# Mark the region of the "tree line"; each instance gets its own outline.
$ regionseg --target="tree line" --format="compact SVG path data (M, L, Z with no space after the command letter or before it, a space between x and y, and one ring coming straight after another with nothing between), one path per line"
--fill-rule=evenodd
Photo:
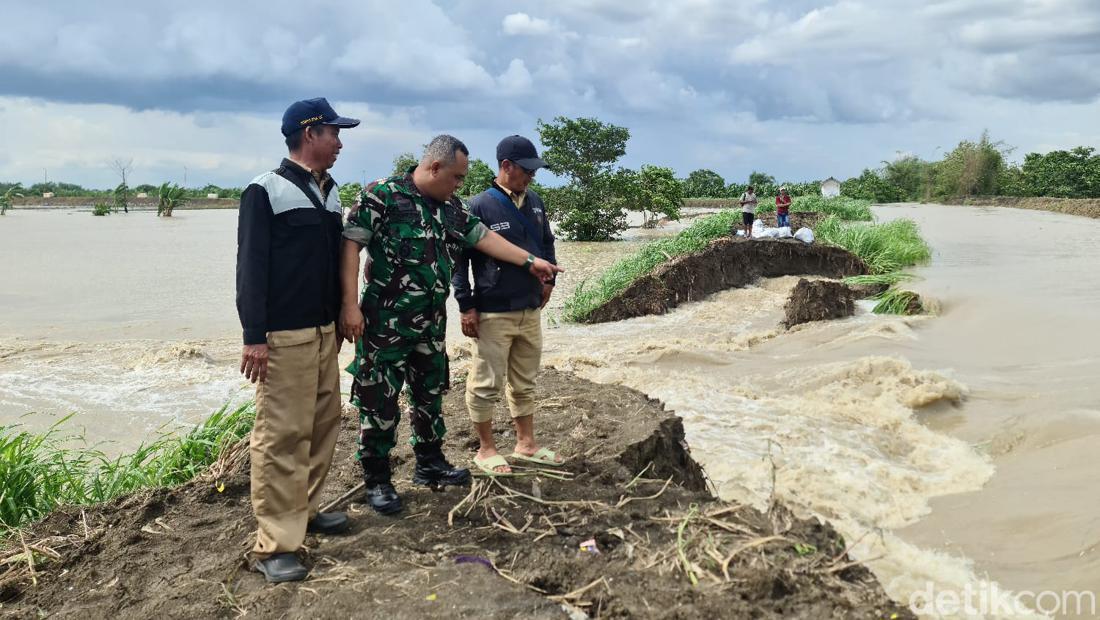
M912 155L902 156L875 169L865 169L861 175L842 182L841 194L878 202L929 201L984 196L1081 198L1100 198L1100 156L1094 148L1084 146L1044 153L1027 153L1021 163L1009 163L1007 158L1014 150L1001 142L992 141L986 131L975 141L964 140L938 161L927 161Z
M548 122L538 121L535 126L544 149L543 157L563 184L552 187L533 182L531 187L543 197L550 216L563 236L569 239L591 241L610 240L627 227L627 211L640 212L645 226L653 225L661 218L678 219L685 199L696 198L736 200L751 184L763 198L774 196L782 184L792 196L818 195L821 181L779 182L771 175L754 171L744 183L728 181L712 169L698 169L679 179L670 167L646 164L635 170L619 166L631 133L628 129L593 118L556 118ZM914 156L903 156L842 182L841 194L878 202L927 201L974 196L1042 196L1072 198L1100 198L1100 157L1091 146L1044 153L1028 153L1020 164L1007 163L1012 149L983 133L977 141L965 140L938 161L927 161ZM50 191L56 196L102 197L111 201L114 209L125 211L134 194L142 192L177 204L215 194L220 198L239 199L244 188L225 188L214 185L186 189L174 184L126 186L127 161L113 164L122 173L122 184L111 190L96 190L61 182L38 183L24 189L18 184L0 182L0 195L9 206L13 193L34 196ZM459 194L466 199L488 188L495 175L495 166L475 157ZM402 174L418 161L412 153L402 153L393 159L392 174ZM349 207L362 189L358 182L341 186L341 200Z
M98 189L86 188L77 184L51 181L38 183L25 187L18 183L0 182L0 193L4 193L10 188L19 188L16 190L27 196L40 196L45 193L53 193L55 197L62 197L99 198L113 200L122 184L111 189ZM217 194L217 198L232 199L239 199L245 188L239 187L222 187L211 184L196 188L181 188L184 196L189 199L206 199L209 194ZM145 193L151 197L155 197L160 190L160 185L142 184L132 187L126 186L124 190L132 197L138 193Z

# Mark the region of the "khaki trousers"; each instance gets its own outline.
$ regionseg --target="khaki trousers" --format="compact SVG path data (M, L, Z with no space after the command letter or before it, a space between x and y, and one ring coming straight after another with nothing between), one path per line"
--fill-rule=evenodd
M518 311L479 314L478 337L473 340L473 355L467 379L465 398L471 420L478 423L492 420L494 408L504 387L512 418L534 415L535 409L534 395L542 348L541 313L538 308Z
M268 334L269 358L266 382L257 384L256 403L257 416L250 442L251 470L251 498L258 525L257 539L253 550L254 558L262 559L272 554L297 551L304 541L308 521L318 512L321 491L330 467L340 425L341 403L335 329L333 322L321 327L272 332Z

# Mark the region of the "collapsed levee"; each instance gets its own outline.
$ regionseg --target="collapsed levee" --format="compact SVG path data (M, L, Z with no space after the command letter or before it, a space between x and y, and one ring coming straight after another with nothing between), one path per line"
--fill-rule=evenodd
M838 278L869 273L866 266L856 255L841 248L819 244L806 244L797 240L723 238L713 242L701 251L675 258L649 274L639 278L589 314L585 322L606 322L653 314L662 314L682 303L700 300L718 291L749 285L761 277L775 277L793 275L811 275Z
M62 508L0 549L0 616L103 617L352 617L423 618L427 617L562 618L564 610L593 617L663 618L668 617L913 617L888 598L869 571L846 555L847 545L831 527L814 519L798 519L779 505L766 512L713 498L686 444L681 420L656 401L628 388L593 384L568 373L545 370L537 387L539 440L569 457L561 471L531 469L511 478L478 478L471 488L438 493L408 485L414 460L407 444L395 452L395 482L407 505L398 518L376 515L355 496L347 506L353 525L347 536L307 537L305 554L314 571L308 581L271 587L242 563L255 523L251 515L247 459L228 471L174 488L146 491L91 508ZM347 416L322 504L344 494L360 480L361 471L354 457L355 421ZM451 429L446 448L453 461L466 462L478 443L466 418L461 389L444 398ZM515 437L500 432L497 443L507 454Z

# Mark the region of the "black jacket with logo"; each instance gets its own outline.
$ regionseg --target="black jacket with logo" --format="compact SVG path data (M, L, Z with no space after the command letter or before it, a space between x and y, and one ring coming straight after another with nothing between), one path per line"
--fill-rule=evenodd
M451 283L461 312L475 307L479 312L504 312L541 307L542 282L521 266L499 262L477 250L468 250L459 255ZM509 198L502 202L488 190L473 197L469 203L470 211L492 230L505 237L508 241L556 265L555 242L541 197L529 188L522 209L517 209ZM526 216L540 234L534 239L520 218ZM473 268L473 287L470 282L468 264Z
M262 174L252 181L242 194L239 213L236 277L236 301L243 332L244 344L265 344L268 332L322 326L337 320L340 307L339 259L342 230L342 211L336 184L330 178L325 181L327 196L309 172L287 158L277 170Z

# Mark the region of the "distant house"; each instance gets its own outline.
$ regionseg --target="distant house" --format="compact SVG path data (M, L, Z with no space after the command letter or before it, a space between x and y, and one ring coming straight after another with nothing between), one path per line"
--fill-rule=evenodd
M828 198L835 197L840 195L840 182L832 176L821 182L821 195Z
M218 198L218 194L216 193L207 193L206 196L207 199L216 199Z
M144 192L138 192L135 197L138 198L148 198L148 194Z
M55 196L54 192L43 192L42 197L47 199L52 198Z

